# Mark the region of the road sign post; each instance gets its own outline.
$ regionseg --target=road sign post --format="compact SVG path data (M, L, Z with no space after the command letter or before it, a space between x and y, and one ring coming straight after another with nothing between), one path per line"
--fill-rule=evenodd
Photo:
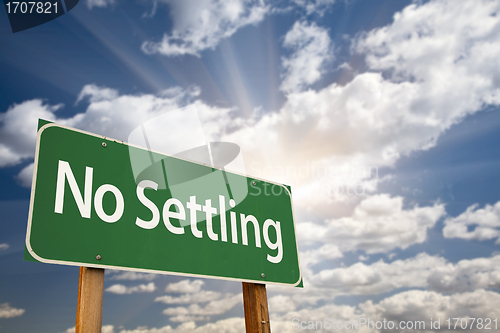
M246 333L271 333L266 288L264 284L247 283L243 282L242 285L243 293L244 309Z
M75 329L75 333L100 333L102 326L103 289L104 283L104 269L84 267L80 267L80 271L78 295L77 310Z

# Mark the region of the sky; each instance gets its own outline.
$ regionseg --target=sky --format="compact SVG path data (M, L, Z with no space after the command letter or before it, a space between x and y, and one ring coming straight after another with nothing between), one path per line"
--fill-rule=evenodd
M442 0L420 1L388 0L316 0L312 1L216 0L188 1L164 0L82 0L74 9L57 19L25 31L12 33L5 10L0 13L0 332L74 332L78 287L78 267L25 262L23 258L38 118L125 141L136 127L158 115L158 110L174 110L194 104L201 115L206 141L225 141L239 145L247 174L292 186L295 223L304 288L267 285L271 327L274 332L306 331L327 319L343 323L367 318L372 321L425 322L425 330L447 331L447 318L490 318L494 327L500 305L500 172L500 65L500 0ZM104 333L243 332L244 322L241 282L107 270L104 283L103 324ZM394 331L363 326L358 331ZM470 332L483 329L469 320ZM431 328L430 321L440 320L440 329Z

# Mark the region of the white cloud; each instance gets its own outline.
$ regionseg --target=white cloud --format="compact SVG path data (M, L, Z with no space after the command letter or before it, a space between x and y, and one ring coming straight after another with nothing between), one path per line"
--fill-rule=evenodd
M364 199L354 210L352 216L329 220L324 224L310 222L297 224L297 232L299 240L306 242L315 242L332 243L342 251L350 251L363 250L367 253L388 252L396 248L406 249L410 245L425 242L427 235L427 230L433 227L440 217L445 214L444 205L435 203L433 206L423 207L416 206L410 209L403 209L403 197L392 197L385 194L379 194Z
M244 320L243 318L228 318L213 323L209 323L202 326L197 327L195 323L191 321L182 324L175 328L170 327L172 326L167 326L160 328L138 328L134 330L121 330L120 333L240 333L245 331Z
M63 104L53 105L53 106L46 104L40 99L35 99L12 105L5 113L0 114L0 167L10 166L19 164L22 160L33 157L35 148L37 123L39 118L50 120L56 119L55 112L61 108Z
M170 94L167 96L146 94L132 95L120 95L112 89L90 85L85 85L79 96L79 100L88 98L89 104L85 113L78 114L71 118L64 121L67 125L78 128L84 129L116 139L126 141L131 131L141 124L150 119L166 112L180 108L180 104L186 103L186 101L192 97L191 90L177 90L175 94ZM62 121L58 119L59 124Z
M128 287L124 285L118 284L113 285L104 290L106 291L117 294L126 294L139 293L143 293L145 292L150 293L156 290L156 288L154 282L152 282L148 284L141 284L136 286Z
M168 284L165 290L166 292L179 293L196 293L200 292L202 285L203 287L204 281L200 280L193 280L185 279L187 280L182 280L176 283L172 283Z
M169 56L175 56L189 54L199 56L199 52L208 49L214 49L222 39L229 37L242 27L262 21L269 9L262 0L232 0L228 1L214 0L192 1L184 1L164 0L170 7L170 11L174 24L171 34L164 34L163 38L160 42L148 41L142 44L142 50L149 54L158 53Z
M470 260L462 260L454 265L449 263L445 265L433 269L427 280L430 288L441 292L448 293L470 291L477 289L500 289L500 254L489 258L478 258Z
M21 171L16 177L21 186L26 187L31 187L33 174L34 168L34 163L31 163L24 167Z
M6 250L10 247L7 243L4 243L0 244L0 250Z
M322 322L327 318L343 323L347 321L359 324L361 318L372 321L394 321L397 326L402 321L425 321L425 329L419 331L430 332L430 319L436 320L440 319L441 325L440 330L447 330L447 318L497 318L496 314L500 301L500 294L491 291L479 290L462 294L448 295L443 295L432 291L410 290L386 298L377 303L368 301L355 306L328 304L318 307L309 307L283 314L271 314L271 323L272 331L287 333L298 332L292 325L292 320L297 317L299 321L306 321L306 326L312 321L315 326L317 321ZM355 330L363 333L388 331L381 329L374 329L364 325ZM335 329L335 331L349 333L354 329ZM467 331L478 333L484 331L476 328ZM399 331L408 332L416 330L403 330ZM455 321L451 321L452 327Z
M98 7L103 8L108 6L114 4L115 1L113 0L87 0L86 2L89 10L93 8L94 7Z
M0 304L0 318L11 318L19 316L21 316L25 311L24 309L20 309L14 308L9 305L9 303L4 303Z
M411 290L387 298L376 304L369 301L359 306L365 314L371 318L386 318L387 320L406 321L425 321L426 329L430 330L429 321L432 317L434 321L440 318L441 322L441 329L447 328L446 320L449 318L491 318L496 316L497 310L500 305L500 294L489 291L481 290L460 294L449 295L449 296L429 291ZM472 329L468 328L468 331L475 332L483 332L483 329L477 329L475 325ZM455 322L451 321L452 326Z
M367 64L374 70L391 70L391 79L397 82L403 80L416 82L424 88L429 97L434 96L432 103L441 102L440 108L433 107L428 121L443 120L443 116L449 119L474 111L484 103L498 103L499 99L498 83L495 79L500 71L492 62L498 54L500 44L499 35L499 20L497 15L500 5L497 1L483 0L476 0L463 1L459 7L453 0L439 0L426 3L422 5L412 4L394 16L394 21L391 25L371 31L361 38L357 46L358 51L367 54ZM442 126L449 126L451 122L445 121ZM451 86L443 86L447 82L454 82ZM465 91L469 92L466 96L460 95ZM457 107L459 102L464 103L462 107ZM425 104L414 107L424 108ZM445 97L443 93L452 94ZM428 92L429 88L436 88ZM453 109L446 109L449 105ZM455 101L456 96L459 100Z
M149 119L169 111L177 109L192 101L199 93L199 89L195 88L184 90L177 87L166 90L157 96L148 94L130 95L121 95L113 89L91 85L85 85L79 95L78 101L88 100L89 104L85 112L76 115L70 118L58 118L55 112L63 106L45 104L42 100L36 99L13 105L4 113L0 115L0 167L6 167L16 165L33 158L35 151L36 133L38 118L81 129L116 139L126 141L132 130ZM199 116L203 117L207 139L213 139L222 133L217 124L224 126L229 123L228 113L232 110L211 107L199 101L195 101ZM24 186L30 186L33 165L29 164L17 176L18 181Z
M331 41L327 30L318 26L314 23L310 24L306 22L296 22L292 28L285 36L283 45L288 48L293 50L291 56L282 58L282 62L285 72L280 89L287 93L300 91L319 80L322 74L322 68L326 62L333 59L333 54L331 48Z
M204 321L209 319L209 317L200 316L184 315L175 315L177 316L170 317L169 320L173 322L187 322Z
M310 321L316 322L325 320L327 318L334 319L340 321L346 321L352 318L355 319L363 315L358 312L355 306L329 304L318 307L308 307L282 314L278 313L270 313L271 331L274 332L280 332L288 333L300 331L305 331L303 330L292 326L292 320L299 321L306 321L306 328ZM368 331L361 329L356 331L363 333ZM332 331L345 332L341 329L336 329ZM320 331L327 331L325 330L319 330Z
M183 304L202 303L211 301L219 299L221 295L219 292L202 290L189 294L184 294L180 296L176 297L168 295L157 297L154 302L161 302L167 304Z
M212 315L219 315L224 313L230 310L238 304L242 303L242 294L232 295L234 294L227 294L221 299L211 301L202 307L197 304L192 304L187 307L174 307L168 308L163 311L163 314L170 316L173 316L169 319L175 321L192 320L196 316L200 317L200 318ZM199 320L205 320L205 318Z
M301 7L303 7L306 11L307 15L316 14L322 16L324 13L330 6L334 4L336 0L294 0L295 4L296 4Z
M83 99L88 98L91 103L114 100L119 97L118 91L114 89L103 87L99 87L93 84L85 85L79 94L77 99L76 104L83 100Z
M414 258L410 258L405 260L398 260L391 263L386 263L381 260L370 265L362 263L358 263L346 268L339 268L322 270L308 279L309 282L316 287L332 290L336 295L345 294L376 294L393 290L405 287L425 287L428 285L427 280L430 274L437 266L446 264L446 260L442 258L428 255L424 253L418 255Z
M480 240L480 241L499 237L496 243L500 243L500 201L493 206L487 205L483 208L478 208L477 204L468 207L466 211L458 216L453 218L451 217L446 219L444 223L443 234L445 238L460 238L470 240ZM469 231L469 226L474 226L473 230Z
M112 325L103 325L101 329L101 333L114 333L114 326ZM75 327L71 327L73 328L69 328L63 333L75 333L76 330Z
M339 295L358 295L379 294L405 288L424 288L443 293L455 293L473 291L479 289L500 289L500 255L489 258L478 258L470 260L462 260L454 264L439 256L432 256L425 253L421 253L414 257L403 260L396 260L389 263L380 260L371 264L367 264L359 262L348 267L343 267L320 269L315 272L311 268L303 267L303 273L307 286L307 292L298 292L294 290L279 289L284 293L291 293L291 296L296 304L303 304L307 301L307 297L311 297L312 303L322 300L328 301Z
M463 1L459 7L453 0L430 1L423 5L412 4L394 16L394 22L390 25L370 32L361 38L356 49L365 54L367 63L372 70L383 71L390 75L391 82L406 82L417 88L411 107L415 116L419 111L427 110L423 119L413 118L418 122L442 131L461 120L466 115L478 111L486 104L498 104L500 100L500 82L496 79L500 73L500 69L492 64L500 51L500 36L498 12L500 8L500 3L493 1ZM435 133L428 145L433 145L439 133Z
M120 271L114 271L113 274L107 272L112 272L111 270L106 270L107 275L108 274L112 274L110 278L110 280L131 280L129 281L141 280L150 281L154 279L158 276L157 274L143 273L128 271L118 272Z
M404 289L427 289L435 292L449 294L468 292L483 289L500 289L500 255L487 258L478 258L470 260L462 260L457 263L450 263L444 258L436 255L432 256L425 253L421 253L414 257L403 260L397 260L390 262L379 261L369 264L359 262L348 267L326 268L332 266L323 261L315 270L303 266L302 271L306 289L288 288L269 285L268 293L285 297L276 298L273 302L277 312L284 313L280 309L286 306L294 307L297 311L314 305L332 302L339 295L373 295L392 292Z
M268 302L269 308L269 312L272 313L276 312L280 313L293 311L296 309L296 305L292 298L288 296L280 295L279 295L269 298Z
M181 293L185 293L179 296L172 296L168 295L157 297L154 302L161 302L167 304L191 304L188 306L171 307L164 310L163 314L170 316L169 320L176 322L192 322L205 320L209 320L211 315L220 315L232 309L237 304L242 302L242 294L234 295L230 293L223 295L220 292L200 290L205 281L199 280L191 280L187 279L176 283L169 284L166 288L166 292ZM197 303L206 303L203 307Z
M224 138L241 146L247 159L259 164L261 173L266 166L301 167L308 162L319 167L347 167L351 165L390 167L402 156L434 146L441 134L468 115L482 110L486 104L498 105L500 101L500 68L495 66L500 47L499 15L495 15L499 4L491 1L464 1L460 7L453 1L443 1L412 4L396 16L392 24L359 36L354 49L361 55L366 55L368 71L357 75L345 85L332 84L318 91L311 90L287 94L287 102L278 112L266 114ZM277 180L293 185L299 206L315 209L331 202L331 192L338 180L331 177L317 177L310 175L299 180L279 176ZM362 177L351 184L364 186Z
M343 255L338 246L332 244L326 243L318 248L304 251L300 251L300 262L302 269L307 269L311 266L325 260L331 260L343 257ZM301 232L299 229L298 233L300 236Z

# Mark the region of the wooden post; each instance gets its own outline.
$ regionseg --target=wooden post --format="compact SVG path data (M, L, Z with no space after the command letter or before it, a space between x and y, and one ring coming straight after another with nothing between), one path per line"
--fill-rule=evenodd
M270 333L271 331L269 317L267 297L266 288L265 284L246 283L242 282L243 290L244 309L245 319L246 333Z
M105 270L98 268L80 267L79 287L75 332L78 333L101 333L102 323L102 310L103 298L104 276Z

